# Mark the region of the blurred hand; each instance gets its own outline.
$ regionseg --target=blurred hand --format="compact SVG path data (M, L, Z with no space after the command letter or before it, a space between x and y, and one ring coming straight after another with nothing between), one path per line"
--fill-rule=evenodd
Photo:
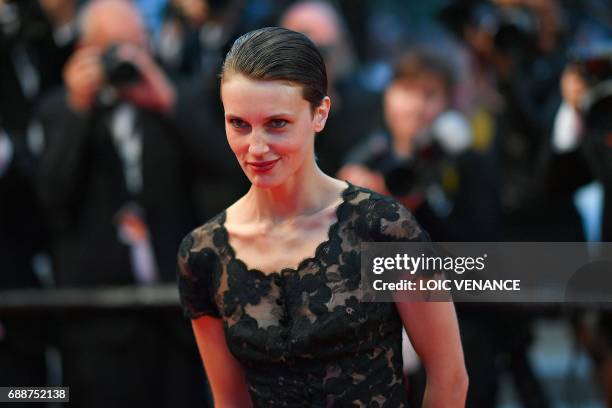
M137 106L162 112L167 112L173 106L176 97L175 90L173 86L148 52L141 48L130 44L122 44L118 49L118 56L122 59L132 62L139 70L142 76L142 81L133 85L120 88L120 96L124 99L133 102Z
M369 170L364 166L357 164L347 164L340 169L336 175L337 179L346 180L355 185L367 188L384 195L393 196L385 184L384 177L380 172ZM424 202L424 196L419 192L414 192L402 197L394 197L403 205L412 211L416 211Z
M68 92L68 101L71 108L78 112L85 112L89 110L93 104L96 95L104 82L104 75L100 59L101 52L98 48L92 47L85 47L77 50L69 59L64 70L64 79Z
M122 99L129 101L140 107L165 112L173 106L175 99L175 92L173 87L148 53L139 47L127 44L119 46L118 53L119 57L135 64L142 76L142 81L136 84L119 88L119 94ZM95 47L85 47L77 50L69 60L64 71L64 78L68 93L68 99L70 107L77 112L85 112L91 109L97 94L106 81L101 60L102 51Z
M584 96L587 90L587 86L585 81L575 66L569 65L564 71L561 80L561 92L563 100L574 109L578 110L580 101Z
M337 178L348 181L353 184L370 189L381 194L390 195L385 184L384 178L381 173L367 169L366 167L358 164L347 164L340 169L337 174Z
M420 192L417 191L402 197L396 197L400 203L410 210L414 212L425 203L425 199L424 195Z

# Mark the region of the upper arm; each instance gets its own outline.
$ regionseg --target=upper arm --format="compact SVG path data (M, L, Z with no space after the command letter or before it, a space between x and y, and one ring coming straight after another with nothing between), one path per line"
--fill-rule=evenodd
M199 351L213 395L216 406L225 407L250 407L250 399L242 367L230 352L225 337L223 320L214 300L215 288L213 276L218 274L221 267L218 255L211 247L205 247L196 251L193 246L200 246L202 239L206 239L207 235L202 231L196 230L185 237L181 243L178 255L177 270L177 276L179 292L184 315L191 319L191 324Z
M224 407L250 407L251 403L244 375L244 370L238 361L233 357L226 343L222 319L206 316L191 320L192 327L199 351L213 395L215 406Z
M414 347L422 360L430 378L449 375L461 375L465 373L465 366L456 313L453 302L427 301L416 301L411 301L395 303L404 325ZM428 234L421 227L410 211L400 204L389 205L393 210L386 211L389 215L389 221L381 225L381 241L392 242L421 242L420 251L433 251ZM445 291L441 295L446 295Z
M461 343L458 324L453 302L415 301L413 302L396 302L396 306L411 342L422 361L429 377L434 378L444 375L454 376L463 374L465 370L464 358Z

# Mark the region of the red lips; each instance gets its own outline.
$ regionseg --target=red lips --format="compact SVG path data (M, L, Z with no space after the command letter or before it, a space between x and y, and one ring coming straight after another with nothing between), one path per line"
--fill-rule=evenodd
M255 172L260 173L264 173L270 171L280 159L279 157L278 159L267 161L265 161L247 162L247 165Z

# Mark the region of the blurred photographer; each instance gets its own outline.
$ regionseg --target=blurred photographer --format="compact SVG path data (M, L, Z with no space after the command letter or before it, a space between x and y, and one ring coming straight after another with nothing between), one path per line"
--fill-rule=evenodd
M41 219L39 204L34 193L33 181L38 156L42 147L40 127L32 119L32 114L42 95L61 84L61 70L72 49L75 37L74 22L76 11L76 0L26 0L22 1L0 0L0 195L2 199L0 205L0 267L2 271L0 278L0 289L49 285L48 277L41 276L42 269L35 270L34 264L40 265L46 249L46 232Z
M33 185L37 156L40 151L40 130L32 121L32 113L43 94L61 83L61 69L72 49L74 38L73 24L76 13L76 0L0 0L0 290L48 287L53 284L47 253L47 236ZM21 315L4 313L0 318L0 384L15 384L46 385L55 380L47 377L46 355L51 356L49 346L52 323L48 320L34 325Z
M482 170L488 166L486 159L471 149L472 137L470 125L462 114L452 108L453 80L448 68L434 53L423 51L413 51L402 55L396 63L392 80L385 90L383 99L385 127L371 134L369 138L352 150L346 157L346 165L339 171L339 176L378 191L397 197L414 212L434 239L440 241L484 240L495 233L496 219L496 208L494 172Z
M70 108L77 112L85 113L94 108L108 106L121 101L130 102L142 108L163 113L170 109L174 100L174 92L173 88L153 59L147 49L148 41L144 27L134 24L127 24L120 30L116 30L123 22L115 20L115 16L109 13L94 16L92 11L88 10L82 17L81 24L82 32L77 49L68 62L65 71L65 81L68 93L68 100Z
M612 42L608 39L572 49L561 82L563 101L557 113L555 124L554 141L557 150L566 154L584 155L594 177L602 184L604 193L604 206L601 230L601 241L612 242ZM594 361L597 375L607 406L612 407L612 313L606 309L598 309L597 304L579 306L574 316L575 329L578 343L587 349ZM607 267L596 272L605 275L585 274L578 279L601 285L606 281L601 277L609 274L611 270Z
M384 99L385 128L373 135L347 157L347 164L340 170L340 176L358 185L363 185L398 198L411 209L432 238L440 242L479 242L498 241L501 221L500 205L498 201L498 178L494 156L473 147L472 129L461 113L453 109L451 104L453 89L452 77L441 60L426 52L413 52L403 55L396 64L393 79L385 90ZM473 384L479 385L468 390L467 407L496 407L500 372L511 370L525 407L544 407L548 406L528 361L527 354L530 338L528 322L503 309L457 304L457 311L461 329L467 370ZM418 377L413 377L413 383L418 391ZM499 361L509 361L504 367Z
M600 49L601 54L594 56L586 61L582 72L586 73L583 77L586 83L586 91L580 105L587 158L594 175L602 182L604 189L604 210L601 234L603 241L612 241L612 116L612 42L608 42L605 48Z
M154 61L147 48L147 35L137 11L126 2L119 0L99 0L91 3L83 12L80 20L81 34L77 49L67 62L64 73L66 90L50 96L41 106L40 116L45 132L45 149L40 163L38 185L39 195L48 213L56 245L73 234L63 234L75 227L82 235L97 229L99 233L88 237L93 242L88 242L81 236L75 244L56 252L59 284L76 284L128 283L139 280L153 282L158 279L156 268L161 266L168 279L170 274L162 259L152 259L154 249L161 253L161 242L146 242L152 239L170 239L186 220L175 219L177 227L169 227L168 215L148 213L148 225L132 204L137 203L143 210L160 205L149 200L164 200L161 191L157 197L149 196L152 192L150 185L162 169L178 179L180 174L175 162L180 161L180 144L171 136L172 126L167 116L173 105L175 97L174 88ZM137 241L130 240L133 234L124 220L123 214L130 214L141 221L136 224L148 231L153 227L172 228L163 234L143 234L148 238ZM105 250L108 265L92 262L84 253L87 244ZM170 189L178 196L166 203L188 209L183 185L179 184ZM155 167L148 162L163 157L174 158L174 164L167 168L173 160L164 160ZM130 247L132 261L125 262L126 251ZM80 277L84 268L89 271L86 277Z
M44 129L44 148L37 172L37 188L52 236L52 249L57 286L87 288L124 285L146 285L175 281L175 247L196 222L191 194L199 163L209 159L205 136L189 138L175 129L173 117L176 98L174 88L151 56L143 21L132 2L120 0L95 0L87 3L80 16L80 36L77 48L64 69L65 88L51 95L41 104L39 117ZM71 386L71 400L75 405L88 407L157 406L171 400L178 406L198 405L204 398L200 386L203 379L198 365L188 363L196 352L193 340L178 314L163 318L126 311L116 314L87 314L63 320L59 338L63 359L64 383ZM173 382L164 374L172 372Z
M561 13L560 2L553 0L501 0L489 1L478 0L474 1L460 1L446 8L441 17L444 22L468 47L471 53L477 92L491 113L495 129L495 145L500 176L499 195L503 213L502 239L506 241L582 241L584 236L581 220L573 202L573 194L584 181L584 170L578 167L572 174L563 170L570 167L571 157L560 157L552 148L551 137L555 114L561 99L558 85L565 64L567 41L570 31Z
M368 90L360 76L359 68L354 49L354 42L350 35L345 18L332 3L318 0L303 0L292 3L280 16L279 25L285 28L302 33L309 37L321 52L326 64L329 94L333 101L330 116L323 131L319 133L315 141L315 149L317 153L317 163L323 171L333 175L338 171L347 152L354 147L380 125L381 110L379 93Z

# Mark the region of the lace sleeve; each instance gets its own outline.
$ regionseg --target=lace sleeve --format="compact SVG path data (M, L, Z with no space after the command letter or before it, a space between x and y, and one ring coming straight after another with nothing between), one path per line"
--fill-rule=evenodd
M205 248L196 252L192 251L194 244L193 234L188 234L181 243L178 255L177 270L177 275L179 294L184 316L191 319L197 318L201 316L208 315L215 317L221 317L217 307L214 301L214 290L212 277L220 266L219 259L215 251L210 248Z
M373 216L371 219L374 221L370 227L370 234L374 242L410 242L423 243L411 248L415 251L418 247L418 253L427 256L435 257L441 255L435 245L431 240L428 233L424 230L410 211L400 203L394 199L389 197L379 195L374 197L372 209ZM444 270L432 269L419 272L419 276L426 279L433 278L439 279L445 275ZM448 298L444 297L439 300Z
M386 196L376 195L373 198L370 231L373 241L380 242L429 242L430 238L426 231L421 227L411 212L396 200Z

